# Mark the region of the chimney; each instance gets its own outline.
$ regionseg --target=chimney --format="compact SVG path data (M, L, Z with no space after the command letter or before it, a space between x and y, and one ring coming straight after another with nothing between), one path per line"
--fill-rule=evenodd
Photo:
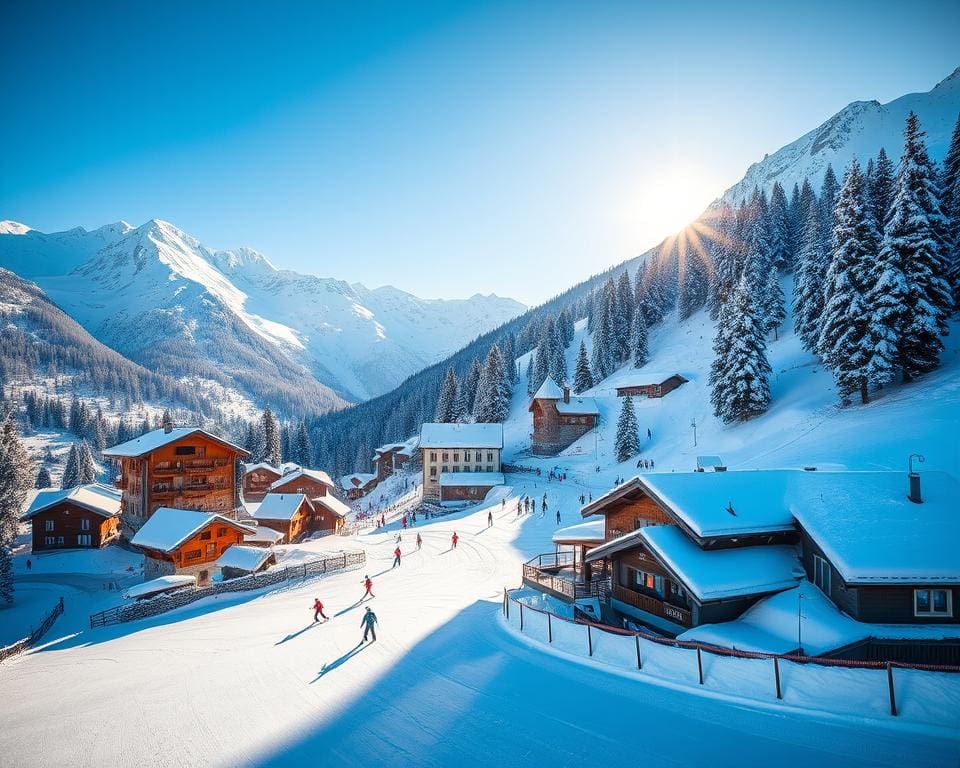
M173 422L171 417L168 411L165 411L162 418L162 426L165 434L170 434L173 428Z
M908 473L909 483L909 495L908 497L911 502L918 504L922 503L920 476L918 472L912 471Z
M563 387L563 399L564 403L570 403L570 390L568 385L564 384Z

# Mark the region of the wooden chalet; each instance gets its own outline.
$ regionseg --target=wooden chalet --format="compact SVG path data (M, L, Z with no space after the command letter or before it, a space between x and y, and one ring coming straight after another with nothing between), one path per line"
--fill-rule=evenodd
M355 500L361 498L366 495L376 487L378 483L376 475L368 473L354 473L341 477L339 482L341 490L348 500Z
M244 464L244 471L241 479L243 500L247 502L260 502L269 491L271 485L282 477L282 471L267 462L258 462L260 463Z
M297 493L302 494L312 499L326 496L332 492L334 487L333 481L328 474L322 471L302 468L298 468L273 482L267 491L272 494L281 493Z
M617 395L621 397L628 396L645 396L649 398L659 398L664 396L688 381L684 376L675 373L671 374L651 372L647 373L641 370L636 373L636 378L641 379L634 383L623 384L616 387Z
M227 580L252 574L265 570L276 563L276 557L273 551L259 547L238 545L227 549L216 562L216 566L220 568L222 579Z
M496 487L504 485L504 474L497 472L448 472L440 474L440 502L469 501L476 502L484 499L489 491Z
M316 531L328 531L336 533L341 531L351 510L349 506L331 494L313 499L314 513L312 528Z
M314 506L308 497L301 493L268 493L253 514L258 525L270 528L283 534L288 543L293 543L303 535L313 530Z
M240 504L236 467L237 461L247 457L247 451L199 428L174 428L168 425L103 451L103 456L120 462L120 471L117 484L122 492L122 520L133 530L138 530L159 507L201 510L234 517Z
M534 396L528 409L533 415L533 434L531 450L536 455L554 455L566 448L597 425L599 409L594 398L588 397L571 396L569 387L565 385L562 388L548 376Z
M121 507L121 495L118 490L102 484L95 483L62 490L47 489L39 491L22 518L31 523L32 541L32 551L36 552L80 548L99 548L118 538Z
M210 514L200 511L160 507L154 512L133 537L130 543L145 553L144 576L149 579L176 574L195 574L200 585L209 582L214 563L229 547L243 543L244 535L254 534L254 528L218 514Z
M373 472L377 477L378 483L383 481L410 462L416 452L418 444L418 436L401 443L384 444L375 449L372 461Z
M421 428L419 447L422 460L423 486L423 498L437 500L441 495L440 477L446 473L501 473L501 454L503 446L503 425L496 423L457 424L451 423L424 423Z

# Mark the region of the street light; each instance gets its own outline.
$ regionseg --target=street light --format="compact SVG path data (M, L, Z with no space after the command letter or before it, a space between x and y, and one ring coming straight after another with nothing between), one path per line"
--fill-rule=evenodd
M697 425L694 417L691 421L691 426L693 429L694 443L694 447L698 446L697 445Z
M797 580L798 605L797 616L797 621L798 653L803 656L802 639L802 627L801 623L802 615L802 601L804 597L802 593L802 583L806 575L805 571L801 567L797 566L792 571L792 577Z

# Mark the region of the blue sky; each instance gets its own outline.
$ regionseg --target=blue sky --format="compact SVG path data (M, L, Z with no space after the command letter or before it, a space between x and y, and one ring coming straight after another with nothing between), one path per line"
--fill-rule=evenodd
M960 3L934 3L668 3L317 3L24 3L6 2L0 68L2 90L0 215L48 231L126 220L136 225L154 217L168 219L213 247L253 246L284 267L371 285L392 284L429 298L494 292L536 303L603 268L643 251L686 222L742 175L748 164L806 132L854 99L890 99L930 88L960 64Z

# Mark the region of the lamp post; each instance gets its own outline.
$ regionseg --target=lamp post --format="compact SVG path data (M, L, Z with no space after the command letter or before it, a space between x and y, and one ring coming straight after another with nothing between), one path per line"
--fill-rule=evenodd
M797 610L797 625L798 653L803 656L802 637L802 601L804 597L802 593L802 584L806 574L802 567L797 566L792 572L793 578L797 580L797 593L798 597Z
M691 426L693 430L694 446L695 448L697 445L697 425L694 417L691 421Z

